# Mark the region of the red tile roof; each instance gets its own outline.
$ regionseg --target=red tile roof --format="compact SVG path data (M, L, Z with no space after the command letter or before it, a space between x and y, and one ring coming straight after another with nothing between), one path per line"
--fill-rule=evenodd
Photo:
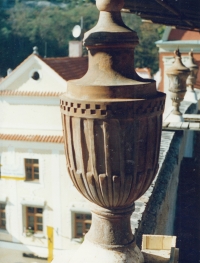
M40 96L53 97L57 97L61 95L62 94L64 93L60 92L44 92L30 91L26 91L10 90L1 90L0 92L0 96Z
M168 39L168 41L183 40L200 40L200 36L199 32L192 31L188 31L179 29L172 29L170 32Z
M12 134L0 134L0 140L10 140L21 141L38 142L56 143L63 143L63 136L42 135L30 135Z
M88 65L88 57L66 57L46 58L41 58L40 56L40 60L41 59L56 72L64 79L68 81L69 80L74 79L78 79L85 75L86 71L87 73Z

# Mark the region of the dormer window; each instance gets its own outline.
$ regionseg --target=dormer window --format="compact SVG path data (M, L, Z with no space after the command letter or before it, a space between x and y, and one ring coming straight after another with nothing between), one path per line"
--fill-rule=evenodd
M31 77L33 78L31 79L38 80L39 80L40 76L38 72L36 71L34 71Z

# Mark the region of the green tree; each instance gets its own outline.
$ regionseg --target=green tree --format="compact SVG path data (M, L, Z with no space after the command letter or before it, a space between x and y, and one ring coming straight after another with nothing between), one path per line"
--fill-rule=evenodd
M45 47L47 47L47 57L68 56L68 42L73 39L72 32L73 27L77 24L80 24L81 17L83 17L84 23L84 31L87 31L95 25L98 19L98 11L92 0L65 0L65 3L69 5L62 9L59 5L55 7L30 7L23 3L23 0L19 0L22 2L17 4L12 8L7 11L0 10L0 53L1 57L0 66L0 75L4 75L8 67L14 68L28 56L32 53L33 46L38 46L40 55L45 56ZM156 41L160 39L163 31L163 26L155 25L146 23L142 23L141 18L133 14L122 13L122 15L126 25L138 33L140 43L135 50L135 67L149 67L154 74L158 69L158 51L154 43ZM50 2L59 3L64 2L64 0L49 0Z
M126 25L128 26L138 34L139 39L139 43L137 47L135 49L135 57L134 55L135 61L135 67L137 67L141 68L146 67L151 69L151 73L154 74L158 70L159 64L158 56L159 56L158 52L158 48L156 47L155 42L161 38L164 31L164 26L145 22L142 22L141 18L136 15L132 14L130 14L124 13L126 14L122 14L123 19Z
M27 7L22 4L21 5L17 5L12 9L10 11L10 24L13 31L19 37L26 37L29 41L29 46L37 45L39 49L42 56L44 55L44 46L47 42L48 56L66 56L68 53L68 42L73 39L72 30L75 25L80 23L81 16L83 17L84 23L84 30L86 31L90 28L97 22L98 12L95 6L91 4L80 6L76 6L71 9L63 9L58 7L52 8L33 8Z
M12 59L12 44L10 43L14 42L14 39L12 37L11 29L7 23L8 16L4 10L1 10L0 15L0 77L5 75L6 73L7 68L11 67L10 62Z

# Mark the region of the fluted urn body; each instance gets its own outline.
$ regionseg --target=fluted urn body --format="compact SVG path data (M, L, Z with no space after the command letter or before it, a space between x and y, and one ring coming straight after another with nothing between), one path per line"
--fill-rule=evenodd
M197 64L195 62L193 57L193 53L192 49L189 53L189 59L187 65L187 66L190 70L190 73L186 80L187 92L184 99L188 101L190 101L194 103L197 103L197 95L194 90L194 86L196 82L198 70L199 69Z
M64 94L61 100L61 104L65 143L68 170L72 180L77 189L90 201L100 206L110 209L129 206L147 190L151 183L156 173L158 166L158 156L159 150L162 119L163 104L163 95L158 94L156 98L125 99L95 100L89 100L85 101L71 98Z
M137 34L124 25L120 15L120 10L123 6L123 1L106 1L97 1L97 6L101 12L99 20L96 26L85 34L84 43L88 49L89 57L89 70L81 80L68 81L68 91L61 98L61 108L66 156L68 172L74 185L81 194L94 204L92 210L92 227L86 236L79 253L69 262L130 262L143 262L141 253L135 244L135 240L130 227L130 217L134 209L134 202L147 190L155 176L158 168L158 160L162 123L162 115L164 108L165 94L157 92L155 81L141 79L134 71L134 48L138 43ZM86 255L90 251L91 255Z
M181 54L178 49L174 52L175 56L175 60L172 66L167 69L166 73L169 79L169 89L173 107L174 107L171 117L171 121L178 122L183 121L182 114L179 109L180 105L180 104L183 100L186 92L186 80L190 72L188 68L183 65L181 58Z

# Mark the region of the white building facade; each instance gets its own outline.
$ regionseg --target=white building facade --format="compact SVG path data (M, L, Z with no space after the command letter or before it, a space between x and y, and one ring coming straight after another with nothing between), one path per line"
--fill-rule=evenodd
M70 250L77 247L84 233L88 231L90 225L91 217L88 204L77 191L69 178L66 166L62 133L62 126L59 105L59 95L65 92L67 87L66 79L62 77L42 59L39 56L32 54L8 76L0 83L0 170L1 174L0 183L0 246L13 248L18 246L23 252L36 254L41 257L47 258L49 254L48 246L52 244L54 251L54 255L64 250ZM53 230L53 237L48 235L47 227Z

